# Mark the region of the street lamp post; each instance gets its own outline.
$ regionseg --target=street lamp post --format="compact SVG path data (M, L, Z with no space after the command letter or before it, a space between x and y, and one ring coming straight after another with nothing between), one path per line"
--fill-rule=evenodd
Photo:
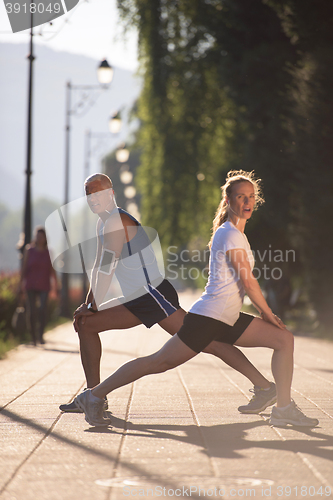
M66 83L66 115L65 138L65 182L64 205L64 221L67 222L67 209L69 201L69 189L70 167L70 145L71 115L82 115L84 111L90 108L95 103L100 92L109 88L109 86L113 78L113 68L104 59L97 68L97 74L99 85L72 85L70 81ZM69 274L65 271L62 275L61 300L60 314L66 317L70 317L69 296ZM82 95L78 103L73 107L71 100L72 91L81 91ZM88 100L92 92L97 90L99 91L96 99ZM66 264L65 268L66 270L70 267ZM63 229L67 231L68 228Z
M84 156L85 160L84 167L84 181L86 180L89 175L90 165L90 145L91 131L89 128L87 131L86 129L85 140L85 147ZM83 268L82 283L82 301L84 302L86 299L87 294L88 290L88 282L86 274ZM84 229L85 231L85 227L84 225Z
M33 94L32 90L33 82L33 62L35 58L33 52L33 14L31 14L30 44L30 52L28 57L29 61L29 73L28 96L28 109L27 132L27 145L26 168L25 172L26 176L25 202L24 219L24 248L31 240L31 220L32 216L31 211L31 176L32 172L31 168L32 148L32 102Z
M91 144L93 140L97 140L110 139L111 137L110 133L102 133L104 132L98 133L92 132L89 128L86 132L85 137L85 158L84 173L85 179L89 176L90 170L90 162L92 151L92 149Z

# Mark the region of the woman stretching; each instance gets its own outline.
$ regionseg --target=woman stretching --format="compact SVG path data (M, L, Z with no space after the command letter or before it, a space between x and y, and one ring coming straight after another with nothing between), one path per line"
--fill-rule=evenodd
M148 374L160 373L178 366L192 358L205 349L214 339L241 347L267 347L273 349L271 366L276 385L277 395L277 404L272 409L270 424L282 426L289 424L301 426L315 427L319 423L317 419L306 417L291 398L291 388L293 369L293 334L288 331L283 323L270 309L252 272L254 261L249 243L244 233L246 222L251 218L254 208L263 202L260 192L260 181L255 178L252 172L238 171L230 171L222 191L222 198L213 223L213 232L210 244L209 278L204 292L199 300L194 303L185 317L182 328L157 353L129 361L123 365L104 381L90 390L86 390L76 397L75 402L85 413L87 422L93 426L108 425L111 421L105 418L103 410L104 398L107 394ZM262 317L256 317L240 312L246 293Z

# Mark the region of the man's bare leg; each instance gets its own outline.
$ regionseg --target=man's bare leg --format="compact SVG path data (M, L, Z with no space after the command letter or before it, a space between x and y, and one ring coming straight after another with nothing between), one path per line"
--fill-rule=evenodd
M91 388L100 383L100 364L102 349L99 332L117 329L127 329L141 324L141 321L134 315L123 305L119 305L100 311L96 314L92 314L83 318L79 321L78 336L79 334L81 360L86 378L88 388ZM83 325L81 320L84 319Z

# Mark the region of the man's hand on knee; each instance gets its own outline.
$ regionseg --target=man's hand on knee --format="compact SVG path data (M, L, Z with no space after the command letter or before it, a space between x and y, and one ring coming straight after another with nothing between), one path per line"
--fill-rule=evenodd
M74 313L74 317L78 314L82 312L83 311L87 310L87 305L86 303L82 303L75 311Z
M88 312L88 314L80 316L77 321L75 329L79 336L79 337L88 335L89 336L100 333L99 332L98 327L98 321L95 321L95 316L93 313L89 314ZM86 320L89 315L90 319Z
M78 332L80 328L84 325L86 316L93 316L91 315L95 314L87 309L87 304L84 303L79 306L74 313L74 318L73 325L76 332Z

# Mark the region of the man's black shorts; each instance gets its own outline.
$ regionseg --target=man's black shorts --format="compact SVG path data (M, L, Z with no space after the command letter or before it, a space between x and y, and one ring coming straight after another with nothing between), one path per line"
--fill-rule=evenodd
M148 328L152 327L156 323L158 323L172 314L180 308L177 292L168 280L165 279L156 287L150 284L145 287L148 293L127 302L123 302L123 305L129 310Z

